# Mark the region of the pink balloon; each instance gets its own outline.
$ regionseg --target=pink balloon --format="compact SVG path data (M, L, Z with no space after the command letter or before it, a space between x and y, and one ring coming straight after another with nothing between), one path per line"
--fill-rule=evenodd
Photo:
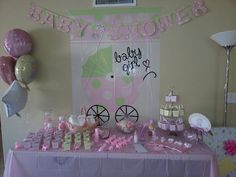
M12 56L17 58L22 55L30 53L32 49L32 41L31 37L26 31L19 29L12 29L5 34L4 39L4 48L7 53Z
M16 80L14 68L15 68L16 60L13 58L9 56L1 56L0 59L0 75L3 81L4 81L9 85L15 80Z

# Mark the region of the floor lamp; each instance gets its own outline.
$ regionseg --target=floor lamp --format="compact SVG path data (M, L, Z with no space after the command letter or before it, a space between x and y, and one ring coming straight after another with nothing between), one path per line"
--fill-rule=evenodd
M224 94L224 115L223 124L226 128L227 124L227 107L228 91L229 75L230 63L230 59L231 51L235 46L236 48L236 31L223 31L225 32L221 32L213 34L210 38L225 49L227 57L226 64L225 73L225 77Z

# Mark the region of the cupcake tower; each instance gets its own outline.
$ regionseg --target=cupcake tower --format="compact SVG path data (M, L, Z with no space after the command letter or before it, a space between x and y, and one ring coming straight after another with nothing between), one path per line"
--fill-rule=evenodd
M165 97L165 104L163 105L161 105L160 112L160 119L158 122L158 127L164 130L165 130L169 131L173 133L177 132L185 130L184 129L184 123L183 119L184 115L184 109L183 105L179 104L177 104L179 97L179 96L174 94L173 90L166 96Z

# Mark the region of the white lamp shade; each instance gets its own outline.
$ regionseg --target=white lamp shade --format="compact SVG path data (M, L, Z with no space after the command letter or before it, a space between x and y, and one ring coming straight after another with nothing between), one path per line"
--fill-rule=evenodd
M225 47L228 46L235 46L236 44L236 31L223 31L225 32L221 32L213 34L210 38L221 46Z

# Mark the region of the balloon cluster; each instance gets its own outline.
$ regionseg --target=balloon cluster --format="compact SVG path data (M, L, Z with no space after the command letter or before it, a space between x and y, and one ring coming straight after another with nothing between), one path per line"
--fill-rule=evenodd
M21 29L12 29L7 32L4 37L3 42L3 46L8 55L9 56L0 56L0 76L3 81L9 85L9 87L5 94L3 95L2 100L5 105L7 117L9 117L15 114L19 116L18 111L23 109L26 103L27 99L27 89L29 89L27 85L32 82L36 74L36 60L29 54L32 50L32 39L30 35L25 31Z
M29 54L32 50L32 40L30 35L25 31L21 29L12 29L6 33L4 37L3 44L5 51L11 56L1 56L0 59L0 75L3 81L5 81L9 86L14 80L18 80L26 86L32 81L35 76L36 72L36 62L34 58L30 55Z

